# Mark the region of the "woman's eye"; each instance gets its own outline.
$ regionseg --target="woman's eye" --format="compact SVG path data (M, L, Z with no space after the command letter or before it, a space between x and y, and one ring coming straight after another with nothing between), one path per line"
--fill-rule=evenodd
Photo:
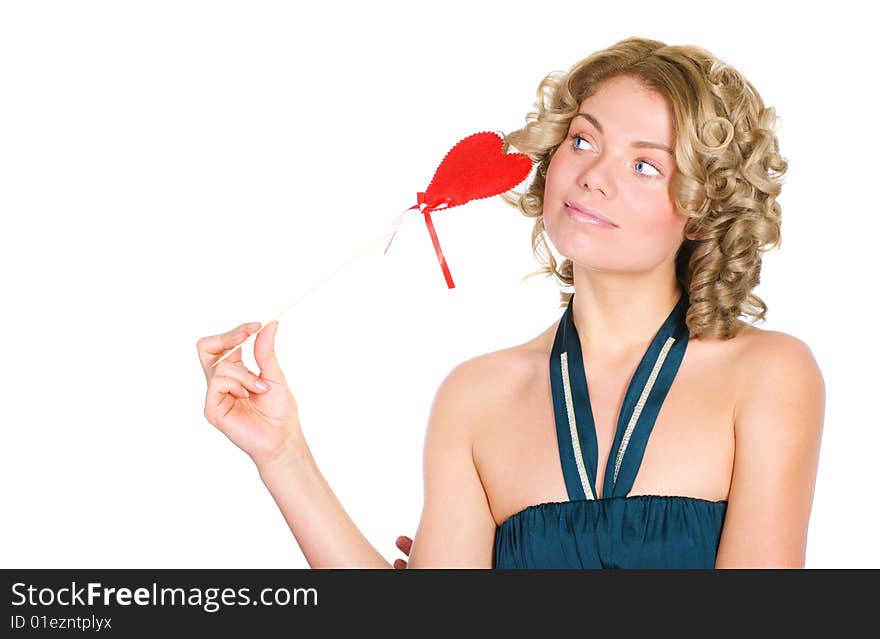
M577 134L571 135L572 139L572 147L578 150L583 150L578 145L578 141L584 142L588 142L586 139Z
M640 160L635 163L635 166L642 165L654 172L644 172L641 170L637 169L638 174L644 177L658 177L662 175L658 169L650 163L643 160ZM593 146L589 141L578 134L571 134L572 143L572 148L576 150L585 150L584 147L579 146L579 142L583 142L589 144L591 148Z
M651 164L644 161L637 161L635 166L642 165L654 171L654 174L648 173L641 174L650 177L655 177L660 175L659 171Z

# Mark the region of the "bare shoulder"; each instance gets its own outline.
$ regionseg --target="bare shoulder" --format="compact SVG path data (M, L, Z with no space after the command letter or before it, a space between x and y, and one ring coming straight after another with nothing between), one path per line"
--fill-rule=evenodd
M796 336L779 331L762 329L739 320L735 336L729 339L701 338L688 347L688 355L704 377L718 384L719 394L729 398L733 409L733 427L738 434L750 424L762 424L770 412L782 409L787 405L807 404L805 400L824 399L824 381L817 362L809 345Z
M821 372L809 345L799 338L784 332L761 329L743 322L741 330L736 339L738 343L733 352L740 378L745 382L744 388L754 387L758 385L782 383L796 379L817 384L824 384Z
M515 399L534 385L546 367L556 323L538 335L525 342L475 356L456 365L441 383L434 401L457 406L457 411L468 418L465 422L475 425L492 421L502 407L513 406Z
M735 428L741 435L746 428L766 429L769 415L773 414L781 418L780 411L797 417L793 420L777 419L772 422L779 424L789 421L795 423L815 422L824 411L825 385L822 373L809 345L798 337L779 331L765 330L746 324L737 337L732 359L735 364L734 372L737 383L737 395Z

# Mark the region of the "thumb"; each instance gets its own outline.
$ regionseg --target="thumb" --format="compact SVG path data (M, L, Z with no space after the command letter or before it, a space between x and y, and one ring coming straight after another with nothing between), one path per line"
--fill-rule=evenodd
M260 371L260 375L267 379L281 382L285 382L283 373L278 362L274 349L274 345L278 324L278 320L272 320L257 336L254 346L254 356Z

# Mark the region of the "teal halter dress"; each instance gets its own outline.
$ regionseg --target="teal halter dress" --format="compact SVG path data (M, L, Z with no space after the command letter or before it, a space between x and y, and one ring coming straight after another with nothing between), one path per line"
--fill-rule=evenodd
M496 530L493 563L494 568L563 569L592 568L713 568L728 503L685 496L627 495L634 484L651 431L683 358L689 335L685 320L689 302L685 292L654 337L637 368L625 395L605 472L603 497L596 499L595 480L598 457L598 445L579 340L572 318L573 295L557 329L550 359L550 376L559 453L569 501L542 503L525 508L506 519Z

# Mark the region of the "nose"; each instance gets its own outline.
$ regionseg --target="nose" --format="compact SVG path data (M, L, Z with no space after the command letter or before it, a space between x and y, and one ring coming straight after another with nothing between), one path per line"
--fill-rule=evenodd
M604 197L611 197L613 193L613 180L609 165L609 160L604 154L586 163L578 176L579 184L591 191L600 191Z

